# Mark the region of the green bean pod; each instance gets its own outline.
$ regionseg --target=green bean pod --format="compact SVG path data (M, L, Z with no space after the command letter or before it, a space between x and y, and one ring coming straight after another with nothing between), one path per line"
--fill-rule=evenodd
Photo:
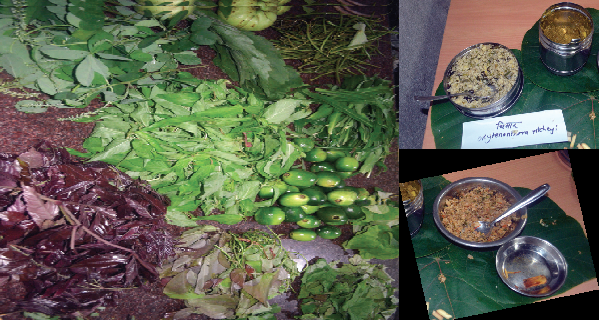
M338 111L331 113L328 118L329 123L327 125L327 132L329 136L333 134L333 131L335 127L339 122L341 119L343 115L343 113L341 112L336 112Z

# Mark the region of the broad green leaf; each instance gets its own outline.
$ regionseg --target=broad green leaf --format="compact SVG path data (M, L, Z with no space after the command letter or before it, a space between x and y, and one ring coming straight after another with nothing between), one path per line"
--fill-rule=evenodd
M91 161L103 161L113 165L118 165L119 162L124 159L131 150L130 140L118 138L119 139L114 139L111 143L106 146L105 151L97 153L89 159Z
M29 113L41 113L47 111L48 107L47 105L44 105L43 101L27 100L20 100L15 104L15 108L20 111L22 112Z
M278 124L288 119L292 113L294 113L296 108L302 105L303 100L291 99L281 99L272 104L265 109L263 116L265 120L271 123Z
M77 60L82 59L88 56L90 52L78 50L72 50L65 47L60 47L51 45L41 46L40 51L53 59L70 60Z
M559 76L552 73L546 68L541 59L539 49L540 45L539 40L538 20L525 35L522 42L522 60L521 67L524 75L537 85L548 90L563 92L587 92L594 91L599 89L599 74L597 71L597 53L599 50L599 28L595 28L589 57L587 62L579 72L570 76ZM591 8L587 8L592 17L593 21L599 21L599 11Z
M421 229L416 236L419 239L416 241L412 241L415 257L418 258L432 254L450 245L452 245L437 230L431 214L433 205L436 197L441 191L445 187L451 183L440 175L436 177L422 179L424 200L424 205L425 211L429 214L425 214Z
M96 72L103 76L103 77L108 78L110 73L107 66L101 61L97 59L92 55L88 55L85 59L81 61L75 70L75 75L78 81L85 86L90 86L95 76Z
M243 220L243 215L235 214L217 214L215 215L211 215L194 217L194 220L209 220L216 221L222 224L232 225L236 225L237 224Z
M429 310L443 309L456 318L461 318L534 302L540 300L520 295L507 287L498 276L495 266L495 255L498 250L486 251L474 251L461 248L452 244L444 246L431 239L437 231L435 226L425 219L421 231L411 240L418 258L416 259L426 300L430 305ZM549 241L561 251L567 262L569 272L565 284L556 294L560 294L586 281L596 277L595 271L590 252L590 246L579 223L573 218L568 216L550 198L544 198L528 209L528 221L522 235L535 236ZM441 176L423 180L425 187L425 217L431 216L432 208L427 204L446 183ZM531 190L515 187L522 196ZM433 248L426 248L426 244L433 244ZM541 225L541 219L545 222Z
M201 59L197 57L196 53L192 51L184 51L186 52L176 53L174 54L174 58L182 64L185 65L198 65L202 63Z
M69 13L78 18L77 25L80 28L86 30L101 30L104 25L104 21L106 17L103 11L104 9L104 0L69 0L70 6L66 7Z
M101 138L95 137L90 137L86 139L85 139L82 145L82 147L88 151L90 153L95 153L103 151L105 147L104 146Z
M196 221L189 218L188 214L187 213L175 210L170 207L167 209L167 213L165 217L165 218L169 224L178 226L183 227L195 227L198 225Z
M561 109L563 113L567 131L577 134L576 143L585 143L592 148L596 148L598 140L595 138L596 126L594 122L594 106L597 101L594 94L584 93L564 93L549 91L537 86L525 77L521 97L515 105L501 116L506 116L556 109ZM463 123L476 120L467 117L458 112L449 101L440 103L433 103L431 115L431 126L437 148L460 148L463 130ZM536 148L561 149L569 146L569 142L556 143L524 146L520 148ZM436 95L445 94L441 84L437 90Z
M182 106L189 107L193 106L201 97L199 93L182 92L180 93L173 93L159 94L158 97L165 100L169 101Z
M94 34L88 41L88 48L91 53L95 53L107 50L112 47L112 41L114 40L114 36L110 33L103 31Z
M136 60L146 62L151 61L155 58L154 57L152 54L146 53L140 50L135 50L137 51L133 51L130 55L130 58Z
M97 56L104 59L113 60L131 61L133 59L129 59L129 58L117 55L105 53L99 52L98 51Z
M51 95L53 95L57 93L57 91L53 81L46 77L41 77L37 79L37 84L40 90L45 93Z

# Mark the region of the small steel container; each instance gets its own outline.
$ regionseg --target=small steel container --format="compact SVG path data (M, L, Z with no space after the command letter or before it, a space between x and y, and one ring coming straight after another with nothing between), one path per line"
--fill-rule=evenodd
M561 288L567 277L567 263L564 257L560 251L548 241L536 237L526 236L520 236L506 243L500 247L496 255L496 269L500 278L512 290L523 295L531 297L543 297L551 295ZM532 281L536 278L537 281Z
M541 60L548 70L556 75L565 76L573 75L581 70L589 58L593 34L593 21L589 12L584 8L576 4L567 2L563 2L550 6L543 14L539 23L539 40L540 44L539 48ZM564 11L564 15L569 11L573 11L581 13L590 23L590 33L583 39L574 39L568 44L556 43L549 39L544 32L542 28L542 22L551 14L555 14L560 11Z
M406 215L406 217L411 238L412 238L417 234L421 227L423 220L424 216L423 195L423 189L421 180L418 180L418 184L420 188L419 192L415 199L411 201L409 200L402 200Z
M515 203L523 197L513 188L505 183L492 178L480 177L471 177L458 180L443 188L437 196L433 205L433 217L435 224L440 232L451 242L466 249L477 250L492 250L517 237L523 230L526 224L527 218L527 208L525 207L514 213L519 219L515 229L503 238L495 241L487 242L475 242L462 239L456 236L447 230L441 221L440 214L444 207L446 199L455 197L456 194L462 191L471 189L478 186L487 187L495 191L502 193L510 203Z
M492 118L501 114L507 111L516 104L522 92L523 84L523 75L521 67L518 61L518 73L516 81L508 93L496 101L484 107L476 108L467 108L456 103L451 99L449 100L459 112L471 118L480 119ZM443 86L446 93L457 93L459 92L452 91L449 85L449 80L452 74L452 70L454 65L459 58L480 45L492 45L493 48L500 47L505 49L512 53L507 47L497 43L486 42L473 45L463 50L454 57L449 64L444 74L443 82Z

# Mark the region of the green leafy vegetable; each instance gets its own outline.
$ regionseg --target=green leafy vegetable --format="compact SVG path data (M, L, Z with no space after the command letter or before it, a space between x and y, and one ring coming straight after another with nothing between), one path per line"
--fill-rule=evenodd
M196 220L213 220L226 224L236 224L246 216L252 215L260 206L270 206L278 197L258 203L254 203L256 196L263 184L276 179L304 154L295 144L286 140L287 134L294 134L287 126L292 121L310 115L309 101L301 99L287 99L265 106L265 102L240 89L227 88L228 81L196 80L186 73L180 73L178 77L182 83L176 86L157 85L140 91L129 89L129 96L135 100L127 104L116 103L112 106L100 109L96 115L70 119L74 121L97 121L93 132L82 144L89 152L83 154L71 151L92 161L104 161L117 166L133 177L149 181L150 185L171 200L166 217L169 223L181 226L194 226ZM204 216L193 216L187 212L195 211L200 206Z
M361 320L390 319L399 303L399 299L393 295L396 289L389 285L393 279L386 273L384 265L373 265L362 259L358 254L350 259L350 264L344 264L338 268L339 260L328 263L323 259L318 259L315 264L308 266L302 278L302 284L298 298L303 315L295 318L300 319L342 319Z
M286 65L280 54L268 40L249 31L242 31L232 26L215 19L212 23L211 29L220 37L212 47L217 53L214 63L226 72L232 80L238 81L242 87L262 98L270 100L281 99L293 88L302 86L303 82L295 69Z
M277 236L260 231L251 231L241 234L225 233L216 227L206 225L185 231L181 236L182 250L165 264L160 273L161 277L171 277L163 292L172 298L185 300L186 308L177 312L174 318L181 318L194 313L204 314L215 319L275 319L274 314L280 311L280 307L270 305L268 301L289 289L292 281L299 273L294 260L296 256L283 248Z
M372 205L360 207L365 216L358 220L352 222L354 235L352 238L343 243L343 247L347 249L357 249L364 259L379 259L383 260L390 259L396 259L399 255L399 242L394 236L393 228L399 225L399 208L382 204L374 204ZM377 192L375 203L380 203L389 199L389 193Z
M177 83L176 75L180 64L187 66L201 64L200 60L194 51L198 45L211 45L218 53L216 63L235 80L240 81L242 87L260 97L271 99L281 98L293 88L304 85L298 73L292 68L285 65L284 61L269 41L250 32L243 32L219 20L216 14L198 11L189 27L179 28L176 23L185 17L185 12L180 12L169 19L157 19L140 14L128 8L134 3L127 0L117 0L122 5L113 6L99 0L78 0L58 1L20 0L0 9L0 67L13 76L15 80L1 84L3 89L27 87L48 94L52 98L42 103L43 107L34 104L28 110L27 105L20 105L19 110L30 112L44 112L48 106L63 107L85 107L95 98L104 99L104 102L126 102L132 99L127 88L131 86L141 87L164 83ZM40 98L36 93L27 93L26 98ZM106 17L104 10L112 13Z
M358 171L369 176L376 164L382 165L382 161L390 152L390 145L399 132L394 101L394 95L389 81L374 77L370 78L360 75L356 75L345 79L341 87L334 86L329 89L318 89L314 92L305 91L304 93L320 105L319 109L309 117L294 122L296 131L314 137L320 148L342 150L352 155L359 161L364 162Z

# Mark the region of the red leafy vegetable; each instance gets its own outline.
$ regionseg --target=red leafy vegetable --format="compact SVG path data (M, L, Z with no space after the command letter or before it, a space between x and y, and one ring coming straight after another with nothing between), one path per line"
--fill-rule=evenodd
M41 142L26 152L19 155L0 153L0 287L17 281L27 291L24 297L7 297L13 300L11 306L2 312L30 311L53 315L72 316L90 313L97 307L111 301L115 294L115 289L140 286L145 282L158 280L155 265L175 252L172 236L161 228L167 225L164 219L169 201L151 189L147 183L133 179L113 166L102 162L85 162L69 154L65 149L54 147L45 142Z

